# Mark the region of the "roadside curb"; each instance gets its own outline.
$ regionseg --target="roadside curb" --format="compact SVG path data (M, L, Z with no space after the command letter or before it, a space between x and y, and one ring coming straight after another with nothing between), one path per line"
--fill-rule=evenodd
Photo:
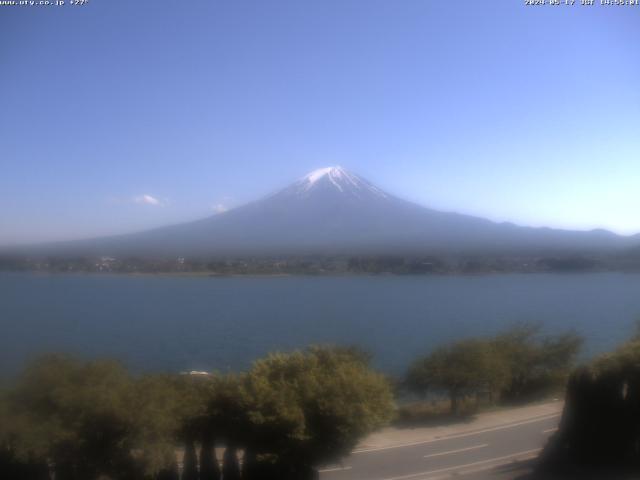
M549 403L540 405L540 408L557 407L551 411L534 415L515 418L510 421L498 423L489 423L484 426L476 425L489 416L495 416L493 412L486 414L484 419L480 418L468 425L468 429L463 428L457 429L457 425L445 426L439 426L431 428L425 427L424 435L415 437L413 439L405 441L381 442L374 442L367 444L366 441L353 451L352 454L358 454L405 447L461 437L489 431L498 430L561 416L562 410L563 402L559 401L555 401ZM507 412L516 411L528 407L519 407ZM393 433L399 433L402 431L398 429L393 431ZM407 431L408 437L411 437L410 431ZM453 429L447 433L447 428Z

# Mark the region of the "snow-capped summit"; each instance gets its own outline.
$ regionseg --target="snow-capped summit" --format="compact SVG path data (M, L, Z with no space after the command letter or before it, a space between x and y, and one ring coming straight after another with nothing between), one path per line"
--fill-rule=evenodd
M387 194L369 182L339 166L332 166L318 169L311 172L306 175L294 184L293 188L297 194L308 194L315 190L327 189L340 191L340 193L360 197L373 195L382 198L386 198Z
M312 184L324 177L327 176L331 179L333 177L339 178L343 176L347 176L349 174L340 166L332 166L318 169L311 172L304 177L304 181L305 180Z

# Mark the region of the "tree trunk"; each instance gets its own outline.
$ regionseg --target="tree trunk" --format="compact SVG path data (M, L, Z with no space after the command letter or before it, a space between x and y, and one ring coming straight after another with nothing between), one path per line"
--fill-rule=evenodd
M298 463L300 464L290 465L285 477L288 480L319 480L319 474L317 470L311 466L307 464L303 463Z
M63 461L57 461L55 469L55 480L75 480L77 477L75 470L75 466L69 462Z
M244 453L242 469L242 480L260 480L260 473L258 470L259 466L257 463L257 459L255 453L253 449L247 448Z
M220 480L221 474L219 465L214 447L215 443L210 435L204 435L200 456L200 480Z
M26 462L21 462L17 460L10 451L4 450L0 455L0 478L10 480L16 479L25 480L50 480L50 474L49 469L46 463L35 460L30 460Z
M199 480L198 470L197 465L197 457L195 448L193 440L189 440L186 442L185 449L183 459L183 467L182 480Z
M240 468L238 460L237 453L235 446L231 444L228 444L225 450L223 457L223 467L222 471L223 475L223 480L240 480L241 477L240 472Z
M459 412L459 396L457 391L452 390L450 393L451 409L451 411L452 415L457 416Z
M179 480L179 475L177 466L174 462L172 465L162 470L157 474L156 479L159 480Z
M243 459L242 472L242 480L286 480L283 467L282 465L276 462L263 460L259 461L255 453L252 449L246 449Z

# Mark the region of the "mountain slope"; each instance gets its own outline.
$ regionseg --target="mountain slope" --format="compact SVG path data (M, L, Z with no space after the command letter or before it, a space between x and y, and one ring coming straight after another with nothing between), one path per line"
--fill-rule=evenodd
M546 251L573 252L599 251L624 248L639 243L636 238L619 236L603 230L583 232L521 227L512 224L498 223L471 216L435 211L398 198L385 192L362 178L339 167L330 167L314 171L278 193L227 212L194 222L171 226L140 233L57 245L60 251L112 255L184 255L334 254L341 253L506 253Z

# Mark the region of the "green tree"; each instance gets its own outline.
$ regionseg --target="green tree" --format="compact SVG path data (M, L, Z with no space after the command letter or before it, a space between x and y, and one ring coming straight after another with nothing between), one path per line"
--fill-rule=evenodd
M212 446L214 427L209 417L209 406L219 384L218 375L180 375L175 380L175 387L179 397L180 412L177 414L179 427L176 440L184 445L184 451L182 480L198 480L198 458L196 450L196 442L201 442L201 459L203 476L214 477L217 464L213 464Z
M549 393L553 390L563 388L583 343L583 339L573 332L569 332L551 336L541 336L541 325L528 323L515 326L496 337L495 341L497 349L504 357L509 369L509 380L501 391L501 396L503 400L515 402L529 400Z
M406 379L406 385L414 392L424 394L430 391L438 392L443 391L448 394L451 405L451 412L455 415L459 413L459 401L466 396L486 392L490 394L499 391L508 379L508 368L493 342L486 340L472 339L457 342L437 349L430 354L418 359L410 366Z
M183 425L183 398L177 387L177 379L171 375L145 375L135 382L133 393L130 398L130 406L132 414L132 443L136 448L137 458L146 476L153 476L162 472L163 476L172 475L175 461L175 451L182 433Z
M135 382L131 403L133 415L132 442L136 448L138 459L147 475L154 475L164 469L171 469L175 459L175 451L178 444L185 448L185 467L187 477L192 477L197 470L197 459L194 442L202 440L206 435L211 436L209 420L209 404L218 384L218 376L169 375L156 374L143 376Z
M108 361L80 362L69 357L49 355L37 360L29 366L6 398L6 414L8 421L3 430L5 438L10 438L11 447L17 458L43 464L54 462L56 466L56 476L57 480L96 478L100 475L118 476L118 478L128 478L134 475L134 464L130 455L132 446L128 441L131 416L127 399L131 389L131 380L125 369L118 363Z
M47 356L30 365L14 386L0 396L0 472L3 478L42 480L50 475L46 465L54 463L56 480L137 479L177 479L176 451L181 447L185 449L183 474L185 478L215 480L220 474L213 447L216 439L228 448L224 463L226 477L238 477L239 469L235 448L246 451L247 468L243 478L304 480L313 477L313 466L350 452L360 438L390 419L393 408L392 396L386 380L368 367L369 357L358 349L317 347L307 351L273 355L258 361L248 373L226 376L148 375L133 379L119 363L106 361L83 362L65 356ZM197 466L197 449L201 449L199 473Z
M255 453L273 460L274 454L280 467L280 478L311 478L314 465L334 460L349 453L361 438L390 419L393 411L393 400L389 385L383 377L369 369L363 356L350 349L330 347L313 347L305 352L295 352L288 354L273 354L256 362L250 372L241 379L241 387L248 432L252 436L251 446Z
M28 366L13 388L0 397L0 440L6 461L0 458L0 464L16 469L23 465L35 466L54 464L57 480L91 480L102 477L123 479L175 475L175 450L181 444L187 446L187 477L197 471L194 441L201 438L206 426L208 402L215 385L214 379L172 375L147 375L134 380L118 362L100 360L87 362L60 355L48 355L37 360ZM38 477L22 474L16 478Z
M200 458L199 457L200 467L199 472L200 476L200 480L220 480L220 474L221 474L218 461L214 447L214 440L213 434L209 432L205 432L202 439Z

